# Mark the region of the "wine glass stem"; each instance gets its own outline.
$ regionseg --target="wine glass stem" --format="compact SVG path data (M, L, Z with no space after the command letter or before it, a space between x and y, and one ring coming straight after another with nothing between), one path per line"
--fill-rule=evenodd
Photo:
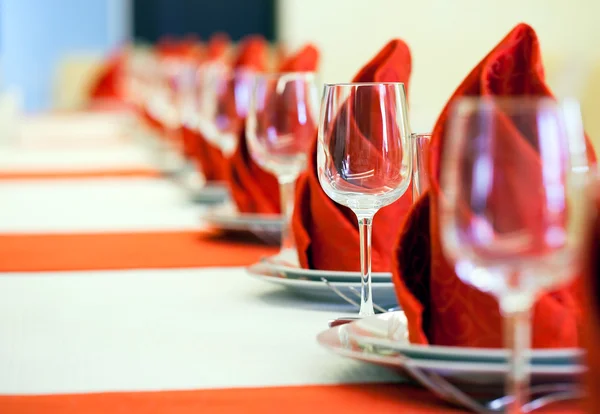
M288 260L293 260L297 261L297 256L294 237L291 226L292 217L294 205L295 191L295 185L296 177L289 177L278 177L280 193L280 205L283 222L282 226L280 255L287 256Z
M374 315L371 284L371 274L372 224L373 216L358 216L359 231L360 239L361 282L361 300L359 314L362 317Z
M521 414L523 405L528 402L529 392L529 380L530 376L529 359L528 355L531 347L531 321L530 317L533 301L528 299L505 298L501 302L501 308L504 316L505 326L505 331L504 335L506 348L512 351L509 357L509 371L506 381L506 395L512 397L513 399L506 412L508 414ZM516 302L521 302L518 307L512 306Z

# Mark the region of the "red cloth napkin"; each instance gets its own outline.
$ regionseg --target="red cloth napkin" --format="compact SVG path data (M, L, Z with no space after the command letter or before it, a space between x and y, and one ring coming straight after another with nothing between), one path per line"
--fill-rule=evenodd
M325 194L320 185L316 169L316 138L309 159L308 168L298 181L295 209L292 224L297 246L301 267L330 270L360 271L359 243L359 234L357 218L351 210L333 201ZM373 224L372 253L372 270L377 271L391 271L392 251L401 222L412 202L411 190L394 203L381 209L375 216ZM403 82L407 87L411 71L411 57L409 48L401 39L391 40L369 63L364 66L354 78L353 82ZM356 124L361 125L361 119L356 117Z
M91 100L121 100L124 98L123 93L122 77L126 59L126 54L124 50L120 50L111 55L103 65L98 75L91 86L88 95Z
M430 190L420 198L411 210L402 227L395 255L397 259L394 274L394 280L399 301L406 313L409 322L410 340L415 343L430 343L453 346L502 347L503 343L501 315L495 298L463 283L457 276L451 263L447 262L441 247L438 214L440 159L444 142L449 110L447 103L437 122L432 135L429 163L430 171ZM451 98L462 96L499 96L516 95L553 96L545 83L539 44L534 30L526 24L519 24L470 72ZM572 287L565 287L542 297L535 306L533 319L533 346L537 348L570 347L579 345L580 310ZM514 126L507 124L506 140L501 150L514 153L531 154L533 164L539 159L532 147ZM527 220L535 211L535 203L524 193L515 198L514 213L518 219ZM505 184L510 185L511 180L529 180L534 188L539 188L541 178L536 173L511 170L507 167ZM591 161L596 160L588 141Z
M203 173L207 181L227 181L229 174L228 162L220 149L209 142L199 134L198 144L197 157ZM244 68L258 72L263 72L267 65L267 54L268 50L267 43L261 36L249 36L241 41L237 51L237 55L234 60L233 64L233 68L238 69ZM230 102L226 104L231 106L234 98L234 91L231 87L231 97Z
M586 361L588 369L585 375L585 381L588 395L585 401L587 412L594 413L600 412L600 396L598 392L600 388L600 190L596 183L592 205L592 216L590 223L586 249L584 253L585 267L584 276L581 284L584 307L583 340L586 353Z
M276 177L263 169L254 162L249 152L246 140L244 128L240 132L238 146L231 158L229 164L229 182L233 198L239 211L249 213L278 214L280 210L279 187ZM311 72L316 71L318 65L319 53L316 47L312 45L306 45L295 54L289 57L280 65L279 72Z
M166 59L171 58L184 59L188 57L193 56L198 52L198 48L202 49L202 45L198 38L194 36L188 36L188 37L178 40L168 37L161 39L157 44L155 50L158 56Z
M207 59L210 61L222 60L226 55L228 49L230 45L230 39L228 35L224 33L216 33L212 35L207 44Z

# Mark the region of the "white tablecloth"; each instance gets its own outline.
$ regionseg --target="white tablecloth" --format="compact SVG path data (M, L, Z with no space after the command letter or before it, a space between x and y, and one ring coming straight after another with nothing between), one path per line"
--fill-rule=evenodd
M315 336L327 326L327 321L348 311L299 299L277 288L249 277L243 268L199 268L191 269L91 271L81 272L49 272L2 274L0 281L0 394L31 394L109 391L222 388L256 386L320 384L399 380L397 376L385 370L346 360L332 355L316 343ZM170 181L157 178L0 181L0 233L29 233L137 231L169 229L201 229L201 207L190 204L183 190ZM0 156L0 170L39 168L71 169L126 168L130 165L152 167L146 150L131 145L120 148L71 150L59 162L56 151L24 149Z

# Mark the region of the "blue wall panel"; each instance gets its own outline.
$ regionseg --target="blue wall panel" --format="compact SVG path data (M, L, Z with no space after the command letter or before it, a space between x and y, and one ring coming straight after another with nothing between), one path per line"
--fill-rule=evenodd
M52 82L56 72L56 65L64 55L79 52L97 54L105 54L112 50L124 35L125 31L121 26L126 23L122 16L126 11L126 0L0 0L0 54L1 78L3 87L17 87L24 96L25 110L32 111L48 109L50 105Z

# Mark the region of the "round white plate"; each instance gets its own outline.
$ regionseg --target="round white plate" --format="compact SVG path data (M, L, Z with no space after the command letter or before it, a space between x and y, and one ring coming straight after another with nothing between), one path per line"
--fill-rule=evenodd
M362 319L348 327L348 333L359 346L375 348L383 352L398 353L414 359L436 360L441 361L483 363L506 363L509 352L504 349L495 349L411 344L408 340L408 328L406 316L403 311L395 311L382 314ZM580 349L574 348L566 349L551 349L533 350L530 354L530 360L532 365L556 365L573 366L579 364L584 352Z
M191 197L193 202L203 204L215 204L222 203L229 199L229 190L227 186L223 184L212 184L208 183L203 186L194 192Z
M278 243L280 238L282 225L283 221L281 215L271 215L244 213L237 212L234 206L227 204L223 204L208 209L202 218L205 223L219 230L251 232L265 241L271 243Z
M356 342L350 332L357 321L352 323L335 327L322 332L317 337L318 343L336 354L361 361L386 367L400 372L405 375L412 377L410 370L416 369L435 373L442 376L452 383L461 384L496 387L502 387L508 371L508 364L502 363L472 362L409 358L401 354L395 354L388 352L380 352L382 349L372 348L364 348ZM584 371L584 366L577 364L566 365L536 364L531 367L532 382L537 384L556 383L569 383L578 381L580 376Z
M278 273L282 277L290 279L300 280L319 281L323 278L331 282L360 283L361 276L359 272L335 271L308 269L288 266L276 263L269 264L273 271ZM381 272L374 272L372 275L372 283L391 283L391 273Z
M271 268L263 263L259 263L251 266L247 269L249 274L265 282L278 285L296 294L316 300L328 302L346 303L346 301L322 281L308 280L289 279L273 272ZM386 308L398 306L393 283L389 282L387 283L374 283L372 287L373 301L380 306ZM330 282L330 284L349 297L358 302L360 300L350 288L353 288L360 293L361 285L360 281L358 282Z
M184 188L192 202L200 204L216 204L223 203L229 199L229 189L226 183L214 182L208 183L191 162L187 161L180 171L174 172L171 176L180 186Z

